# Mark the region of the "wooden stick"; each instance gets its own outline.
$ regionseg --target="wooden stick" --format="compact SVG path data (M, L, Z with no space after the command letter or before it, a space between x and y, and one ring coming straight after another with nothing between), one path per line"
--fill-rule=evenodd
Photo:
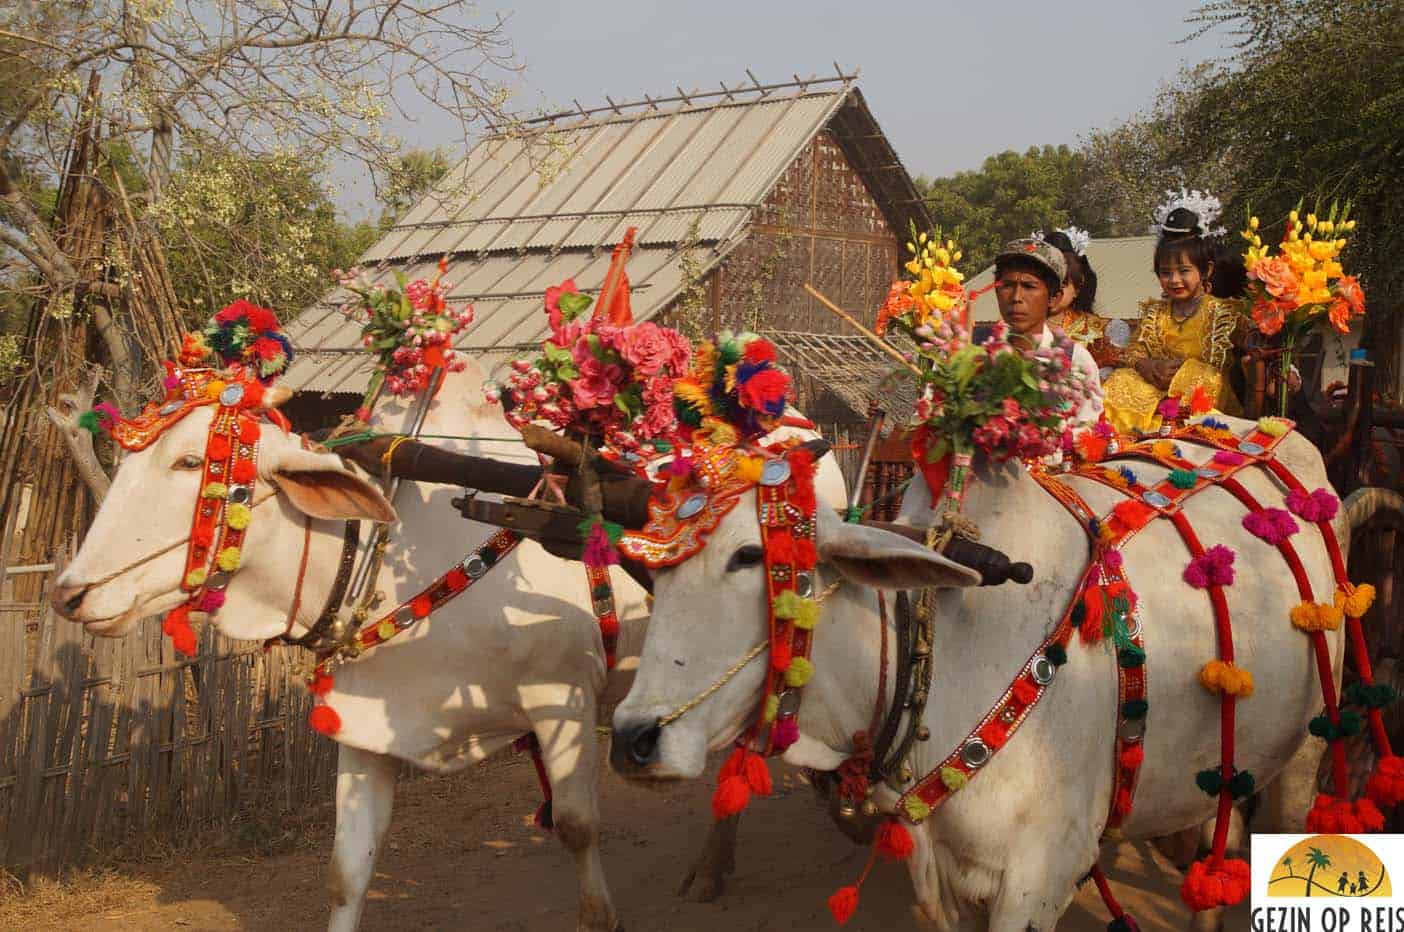
M914 365L899 351L887 343L880 337L868 329L857 320L837 306L811 285L806 283L803 288L831 312L854 328L876 346L914 373L920 375L920 370Z

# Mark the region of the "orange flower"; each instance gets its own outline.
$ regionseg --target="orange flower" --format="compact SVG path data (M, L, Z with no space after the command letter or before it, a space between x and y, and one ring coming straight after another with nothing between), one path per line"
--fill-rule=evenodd
M1349 332L1349 320L1351 316L1351 310L1348 302L1338 296L1331 303L1328 310L1329 322L1338 332L1345 334Z
M916 303L909 293L909 284L905 281L900 279L894 281L884 302L880 308L875 326L875 332L880 335L884 334L888 324L891 320L902 316L914 308Z
M1286 301L1290 301L1296 298L1299 285L1297 277L1290 263L1282 257L1263 258L1255 263L1250 274L1262 283L1269 294L1276 298Z
M1285 322L1286 314L1289 306L1279 301L1268 301L1258 300L1254 305L1252 313L1253 319L1259 330L1264 335L1271 336L1280 332Z
M1363 290L1355 276L1343 276L1337 281L1336 286L1337 295L1346 302L1352 315L1359 315L1365 312L1365 298Z

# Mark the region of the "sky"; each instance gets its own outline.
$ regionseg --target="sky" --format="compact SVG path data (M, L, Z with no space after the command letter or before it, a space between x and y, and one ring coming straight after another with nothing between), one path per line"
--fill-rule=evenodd
M810 0L708 0L704 2L597 0L520 0L513 5L482 0L480 10L508 16L506 30L525 69L514 80L514 107L568 109L572 98L590 106L674 93L673 87L713 89L746 81L747 67L763 84L834 72L834 64L860 72L858 87L910 173L937 176L978 167L989 154L1043 144L1074 143L1088 131L1109 126L1151 105L1157 89L1183 66L1224 54L1223 38L1216 35L1181 43L1192 28L1184 22L1200 0L1073 0L1059 4L1026 0L895 2L888 0ZM394 128L419 147L452 142L449 130L426 120ZM338 202L353 215L364 214L364 187L347 184Z

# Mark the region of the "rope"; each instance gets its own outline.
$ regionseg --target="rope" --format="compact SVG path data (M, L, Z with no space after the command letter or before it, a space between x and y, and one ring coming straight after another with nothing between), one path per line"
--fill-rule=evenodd
M322 446L333 449L344 445L369 441L382 437L404 437L408 439L437 439L484 442L504 442L525 443L521 437L497 437L474 435L420 434L413 438L409 438L405 435L390 433L379 433L371 431L365 431L329 438L321 442Z
M709 687L673 711L659 718L657 722L658 727L666 727L697 706L719 690L751 662L770 647L768 638L754 647Z

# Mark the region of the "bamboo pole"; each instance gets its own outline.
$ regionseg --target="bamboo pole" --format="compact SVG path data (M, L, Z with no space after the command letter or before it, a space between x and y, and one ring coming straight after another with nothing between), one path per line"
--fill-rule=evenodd
M847 323L882 351L896 360L913 373L920 375L920 370L914 365L899 351L887 343L853 317L841 309L811 285L806 283L803 288L832 313Z

